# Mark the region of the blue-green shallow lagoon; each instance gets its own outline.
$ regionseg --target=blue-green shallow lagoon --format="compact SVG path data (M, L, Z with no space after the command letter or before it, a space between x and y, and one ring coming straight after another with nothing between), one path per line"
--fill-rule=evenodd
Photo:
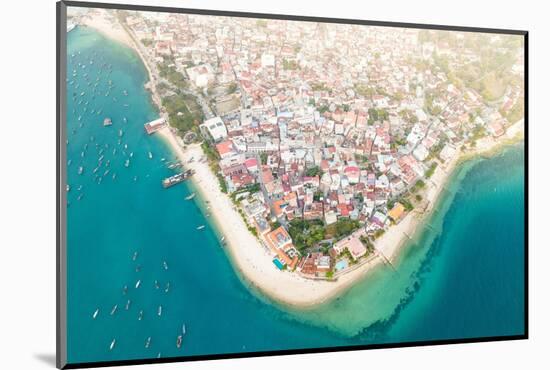
M236 273L198 199L187 201L183 198L193 191L190 183L163 190L159 181L173 172L165 166L174 156L161 140L144 132L142 124L159 116L142 85L146 82L146 70L134 52L87 28L79 27L68 34L68 145L68 220L68 359L70 363L97 361L153 358L160 353L162 357L353 345L377 343L519 334L523 333L523 257L524 223L523 146L515 146L490 159L469 161L455 172L426 229L418 234L397 261L397 272L381 266L337 300L311 310L297 310L277 305L251 288ZM176 349L176 338L185 322L187 331L181 349ZM104 117L112 118L113 126L103 127ZM147 350L144 345L150 335L152 343ZM108 348L114 338L117 343L111 352ZM95 320L91 317L97 307L100 312ZM201 224L208 225L201 232L195 229ZM143 320L137 320L140 309L144 311ZM162 305L162 316L157 315L158 305ZM109 314L116 303L118 307L114 315ZM131 302L129 309L124 309L129 298Z

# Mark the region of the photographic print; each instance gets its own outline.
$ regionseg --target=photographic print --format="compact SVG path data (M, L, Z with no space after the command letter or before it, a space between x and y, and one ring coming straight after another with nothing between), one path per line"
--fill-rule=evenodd
M329 19L138 7L92 5L68 2L61 4L60 134L60 291L60 365L69 367L343 350L523 338L527 337L526 302L526 32Z

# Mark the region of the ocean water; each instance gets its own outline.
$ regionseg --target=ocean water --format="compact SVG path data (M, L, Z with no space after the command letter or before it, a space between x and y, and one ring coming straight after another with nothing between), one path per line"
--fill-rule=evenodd
M197 196L192 202L183 199L194 191L191 184L185 183L169 189L162 189L161 180L172 173L165 164L175 158L163 141L144 132L142 124L159 116L143 86L146 81L146 69L133 51L87 28L79 27L68 34L68 105L67 116L68 134L67 155L71 163L67 167L69 185L67 231L68 247L68 359L71 363L209 354L307 348L517 334L523 333L523 203L523 145L515 146L490 159L469 161L455 172L427 227L412 240L396 262L397 273L383 266L371 271L366 278L336 300L311 310L297 310L274 303L251 288L235 271L208 216L207 206ZM186 328L182 349L175 346L184 323ZM105 117L112 118L113 126L103 127ZM152 339L149 348L144 348L148 336ZM205 230L197 231L198 225L206 225ZM114 338L117 345L108 350ZM91 316L99 308L96 320ZM137 320L141 309L144 318ZM160 304L163 315L157 315Z

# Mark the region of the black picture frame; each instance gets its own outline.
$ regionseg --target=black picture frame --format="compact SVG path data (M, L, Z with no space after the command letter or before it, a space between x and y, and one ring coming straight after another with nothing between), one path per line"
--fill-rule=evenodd
M71 1L58 1L56 5L56 45L57 49L56 74L56 128L57 132L56 147L56 298L56 366L61 369L82 368L164 363L257 357L365 350L370 349L396 348L518 340L529 339L529 296L528 292L529 264L528 252L529 230L529 184L528 180L529 166L529 90L528 86L529 74L528 31L522 30L502 29L394 22L291 15L181 8L170 7ZM76 7L110 9L173 13L237 17L345 24L453 31L519 35L524 37L524 127L525 131L524 180L525 187L524 218L524 332L519 335L512 335L418 341L410 342L329 347L306 349L297 349L187 356L152 359L104 361L77 363L67 363L66 342L66 267L66 207L65 174L62 169L66 162L65 143L65 112L66 86L64 77L66 70L66 17L67 7Z

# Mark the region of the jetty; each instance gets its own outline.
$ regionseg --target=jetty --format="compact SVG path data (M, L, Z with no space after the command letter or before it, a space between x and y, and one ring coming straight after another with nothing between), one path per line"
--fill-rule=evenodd
M149 134L150 135L167 126L166 118L162 117L144 124L144 127L148 135Z
M194 170L190 169L189 169L185 171L164 179L163 181L162 179L162 184L164 188L168 188L184 181L190 177L194 174Z

